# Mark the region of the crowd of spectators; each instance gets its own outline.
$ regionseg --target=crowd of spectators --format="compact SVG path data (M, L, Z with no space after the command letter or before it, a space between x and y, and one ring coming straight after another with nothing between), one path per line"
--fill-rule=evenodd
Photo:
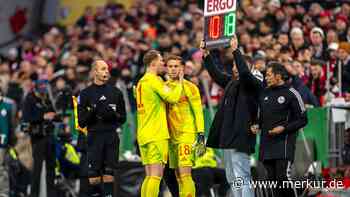
M134 5L127 9L121 5L111 1L104 6L95 8L87 7L84 13L75 24L64 27L54 26L38 37L26 37L21 39L17 48L12 48L1 57L0 68L1 89L9 97L13 99L20 105L24 97L33 87L33 81L37 79L47 79L51 82L53 95L57 94L67 89L76 94L89 83L90 76L89 72L93 60L102 58L109 63L111 72L111 83L124 84L132 98L132 86L145 70L141 60L144 53L151 48L156 48L165 55L169 53L180 55L185 59L185 75L201 87L203 95L203 102L208 104L208 98L214 106L218 103L222 90L212 82L206 70L202 68L202 55L198 48L200 42L203 38L204 21L202 4L194 0L160 0L156 1L146 0L134 0ZM343 96L350 101L350 28L349 24L350 8L350 3L335 1L322 1L318 3L313 1L277 0L245 0L239 2L237 12L237 33L241 49L255 67L263 72L268 62L276 60L285 64L292 76L292 83L301 93L306 103L313 106L325 105L328 99L332 97ZM224 70L230 71L232 56L223 49L212 52L218 56L217 60ZM210 93L205 96L203 87L208 87ZM132 110L134 105L130 98Z

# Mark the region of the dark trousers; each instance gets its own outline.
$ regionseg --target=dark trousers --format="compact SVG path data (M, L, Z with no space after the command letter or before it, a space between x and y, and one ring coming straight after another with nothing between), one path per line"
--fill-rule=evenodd
M196 188L196 196L201 197L206 197L211 196L210 191L210 189L217 185L217 191L219 196L226 196L227 191L230 189L230 185L227 181L224 169L217 168L213 168L205 167L205 168L192 169L192 175L194 182L195 180Z
M25 196L27 192L27 186L30 185L31 176L30 175L30 171L23 166L19 160L11 158L9 162L9 186L10 192L9 197L18 197Z
M178 184L175 173L175 169L171 169L167 164L164 170L164 172L163 179L165 183L168 187L170 192L172 195L172 197L179 197L179 191Z
M46 176L47 194L51 197L56 197L55 184L54 186L55 174L55 166L56 164L55 149L53 141L53 136L47 136L43 137L37 138L32 138L32 146L33 160L34 164L32 177L31 184L31 197L39 197L40 187L40 179L43 165L43 161L45 160L46 166Z
M82 152L81 151L80 168L80 184L79 197L89 197L88 191L89 187L88 172L88 166L87 155L86 150Z
M89 169L88 170L89 177L97 177L103 174L113 175L112 172L116 170L118 166L119 148L119 138L117 132L89 132L88 135L87 157ZM109 168L109 172L105 171Z
M105 175L110 175L114 177L113 183L104 183L94 186L89 184L88 188L90 196L95 194L107 196L117 196L117 190L118 176L116 176L116 172L118 167L119 147L119 135L115 132L88 132L87 141L87 152L88 174L88 178L99 177Z
M279 160L275 159L277 160L265 160L263 163L265 168L267 172L268 180L273 181L278 181L278 185L280 189L273 189L274 195L276 197L281 197L279 196L288 197L293 197L295 196L292 185L288 185L288 188L282 188L283 184L283 181L290 181L292 180L290 175L292 162L288 160L283 159Z

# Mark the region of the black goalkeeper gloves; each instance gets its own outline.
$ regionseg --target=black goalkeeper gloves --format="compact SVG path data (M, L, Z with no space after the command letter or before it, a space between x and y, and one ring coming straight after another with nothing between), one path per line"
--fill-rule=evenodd
M204 155L206 151L206 146L204 133L199 133L197 136L196 143L194 145L194 149L195 157L200 157Z

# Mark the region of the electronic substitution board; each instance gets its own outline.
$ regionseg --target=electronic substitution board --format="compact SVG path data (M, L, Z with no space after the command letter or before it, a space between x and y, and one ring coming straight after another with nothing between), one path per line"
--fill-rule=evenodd
M235 34L236 26L236 0L205 0L204 7L204 15L205 19L204 30L204 37L206 44L208 48L215 48L224 47L229 45L230 38Z

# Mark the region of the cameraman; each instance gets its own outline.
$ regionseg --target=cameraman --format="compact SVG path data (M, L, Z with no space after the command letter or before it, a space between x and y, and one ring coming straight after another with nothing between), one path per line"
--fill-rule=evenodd
M35 82L35 86L32 92L27 95L24 101L23 112L23 122L29 124L28 131L31 137L32 143L32 147L34 164L31 183L31 197L38 197L40 190L40 180L43 161L45 160L46 166L46 179L47 191L50 196L55 197L56 195L54 186L55 172L55 148L53 142L53 133L54 127L52 122L56 114L54 111L53 106L48 96L48 82L45 80L38 80Z
M92 70L94 78L92 84L82 91L78 98L78 123L81 128L87 127L88 134L87 145L88 173L90 188L94 190L90 192L90 196L102 196L102 192L107 196L112 196L114 174L117 167L119 146L119 137L116 131L126 120L125 104L123 98L122 92L117 88L107 84L109 77L109 72L107 63L102 60L96 60L92 66ZM103 183L101 183L101 177L103 177Z

